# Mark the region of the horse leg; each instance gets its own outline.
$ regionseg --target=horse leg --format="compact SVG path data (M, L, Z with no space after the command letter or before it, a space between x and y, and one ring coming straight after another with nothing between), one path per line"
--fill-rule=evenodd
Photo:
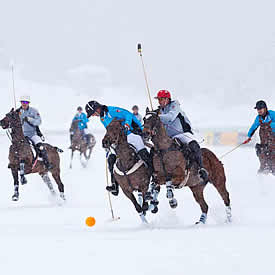
M141 219L143 223L148 223L145 217L142 207L137 201L133 193L126 191L123 190L124 193L132 202L133 203L136 210L138 212Z
M72 168L72 164L74 152L73 148L72 150L71 155L70 166L70 170Z
M40 175L42 178L45 184L46 184L50 191L52 195L55 195L56 194L53 187L52 183L49 177L48 173L43 173L45 174L40 174Z
M60 197L65 201L66 199L64 193L64 186L61 180L60 175L60 170L59 168L55 168L52 172L52 175L54 179L58 186L58 189L60 193Z
M191 190L195 199L200 206L202 213L198 222L195 223L197 224L205 224L206 222L208 210L208 206L204 198L203 193L203 192L205 185L202 185L200 184L193 187L190 187Z
M173 190L172 181L170 180L165 182L167 183L166 184L167 192L166 196L169 200L170 207L174 209L175 208L176 208L178 204L177 205L177 201L174 197Z
M18 173L18 169L15 167L11 167L12 174L14 181L14 195L12 196L12 200L14 201L18 201L19 197L19 186Z
M21 159L19 167L20 169L20 181L22 185L27 184L27 181L25 177L25 162L26 161L22 160Z
M158 198L158 197L160 190L160 186L155 184L156 183L151 183L148 192L145 193L145 201L151 200L150 201L149 211L150 209L151 211L154 214L158 212L158 207L157 207L159 203ZM149 200L148 193L150 193L150 198Z
M225 178L220 180L218 181L220 182L215 182L213 183L214 187L215 187L222 198L226 207L226 215L227 219L226 222L232 222L232 216L230 202L229 193L226 188L225 183Z

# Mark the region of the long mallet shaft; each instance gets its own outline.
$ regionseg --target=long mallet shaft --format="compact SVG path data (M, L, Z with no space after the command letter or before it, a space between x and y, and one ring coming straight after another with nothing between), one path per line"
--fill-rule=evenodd
M137 46L138 52L139 54L141 59L144 75L145 80L146 84L146 87L150 103L151 109L152 111L153 109L152 101L151 97L148 83L148 80L145 68L144 61L143 62L142 48L140 43L139 42Z
M14 65L12 62L11 67L12 81L12 86L13 94L14 106L16 110L16 101L15 90L15 86L14 71Z

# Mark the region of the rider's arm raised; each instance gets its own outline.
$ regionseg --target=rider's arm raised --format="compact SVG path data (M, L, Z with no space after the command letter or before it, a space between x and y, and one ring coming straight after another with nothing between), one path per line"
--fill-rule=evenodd
M257 129L260 125L259 116L257 116L248 133L248 137L251 138Z

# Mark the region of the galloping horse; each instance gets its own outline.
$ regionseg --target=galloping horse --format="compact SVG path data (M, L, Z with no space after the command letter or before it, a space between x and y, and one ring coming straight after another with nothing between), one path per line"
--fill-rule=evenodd
M81 161L82 156L83 154L86 160L87 161L89 160L93 149L96 143L95 137L91 134L87 135L89 139L89 144L84 140L80 131L78 127L78 124L79 120L74 120L71 125L70 130L71 136L72 134L71 140L71 144L70 149L72 150L71 155L70 169L71 167L72 169L72 163L74 152L76 150L80 152L80 159L82 166L86 167L87 162L85 164Z
M6 129L11 128L11 141L12 143L9 149L9 163L8 167L11 169L14 181L14 194L12 197L13 202L19 200L19 183L18 170L20 174L20 180L21 184L26 184L27 181L24 175L34 173L39 173L39 174L48 187L52 195L56 195L54 189L50 179L48 175L48 171L42 161L38 161L38 155L36 160L32 152L31 146L28 140L24 136L21 121L18 112L13 109L0 121L1 128ZM45 144L45 148L48 153L49 162L52 163L53 167L50 171L53 177L57 184L60 193L60 197L65 200L64 190L64 186L61 180L60 175L60 159L58 153L63 152L61 149L52 146L48 144Z
M260 167L257 173L261 173L265 174L272 173L275 177L275 135L272 131L272 129L270 125L271 121L267 123L263 123L261 119L260 122L260 129L259 133L261 142L260 144L256 144L256 152L260 162Z
M167 135L165 128L156 112L151 112L147 109L144 121L144 136L151 139L154 145L154 147L151 153L153 160L154 169L156 174L156 181L157 185L162 185L166 184L167 190L167 197L172 208L177 207L177 202L174 197L173 190L175 188L177 189L187 185L191 190L195 199L200 206L202 213L199 222L203 224L206 222L208 210L208 206L204 198L203 191L206 185L200 183L200 179L198 175L197 168L193 165L188 164L188 162L192 157L188 149L188 144L184 150L176 144L174 140ZM209 173L209 180L217 190L222 198L226 207L227 222L231 222L231 211L229 195L225 185L226 179L223 164L218 159L213 152L205 148L202 149L203 164ZM153 193L159 191L155 189Z
M103 148L108 149L114 149L117 159L116 163L114 167L114 175L115 179L121 188L123 192L132 202L136 210L139 214L143 222L147 222L145 216L148 209L148 204L145 200L145 195L148 189L150 181L150 177L147 169L142 161L138 157L133 147L128 144L127 139L124 128L121 124L122 120L118 120L114 119L107 127L107 132L102 140L102 144ZM134 191L138 191L138 203L133 193ZM154 207L149 210L153 210Z

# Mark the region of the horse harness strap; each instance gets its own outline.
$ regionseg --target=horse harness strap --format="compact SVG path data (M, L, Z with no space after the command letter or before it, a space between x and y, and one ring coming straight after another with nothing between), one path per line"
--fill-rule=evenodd
M120 161L121 168L122 166L122 171L118 169L118 170L122 172L122 176L124 175L126 177L128 184L131 189L135 190L132 184L131 183L131 182L128 176L129 174L126 173L130 170L126 171L126 169L124 169L124 168L121 162ZM114 167L114 171L117 167L117 161Z
M115 172L119 175L129 175L133 173L138 169L144 164L142 160L140 160L136 163L135 163L133 167L126 171L123 171L119 170L118 166L117 168L117 164L115 164L114 168L114 172Z

